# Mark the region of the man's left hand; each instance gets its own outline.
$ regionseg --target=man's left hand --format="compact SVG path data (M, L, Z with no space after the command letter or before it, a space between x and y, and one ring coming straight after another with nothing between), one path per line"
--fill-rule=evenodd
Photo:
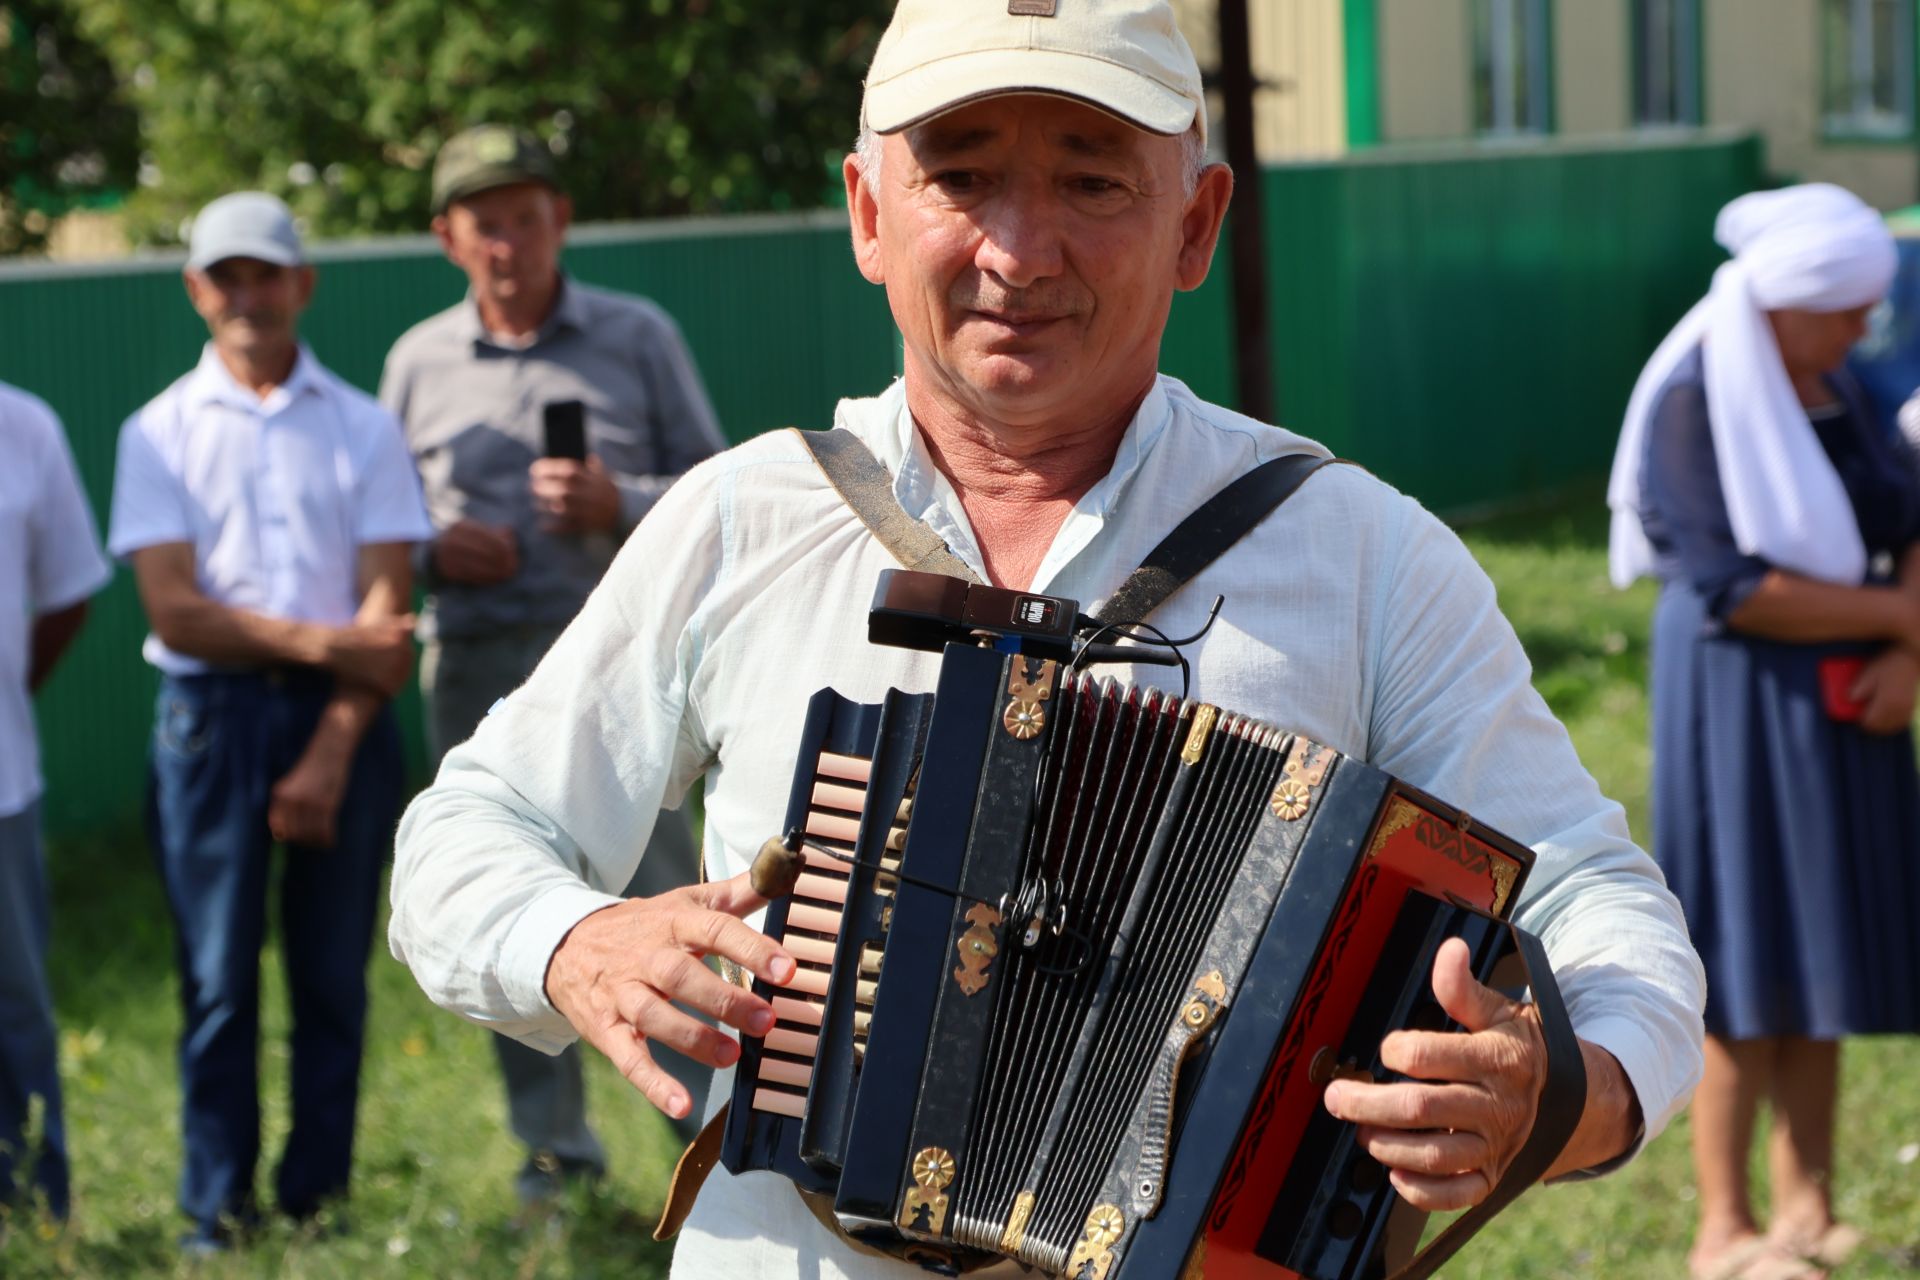
M315 848L330 848L336 841L336 819L346 789L350 757L342 758L330 749L317 745L308 748L296 765L273 786L268 813L269 829L275 838L287 844Z
M619 490L597 456L590 455L584 463L570 459L542 458L532 462L529 473L534 504L549 532L575 534L612 531L617 526L621 503Z
M1535 1007L1510 1000L1478 982L1472 975L1467 944L1452 938L1439 949L1433 972L1433 990L1443 1010L1466 1030L1457 1033L1394 1031L1382 1042L1382 1064L1411 1079L1389 1083L1336 1081L1326 1090L1325 1105L1334 1116L1361 1125L1360 1143L1387 1168L1396 1190L1418 1210L1451 1211L1478 1205L1496 1186L1530 1135L1546 1077L1547 1054Z

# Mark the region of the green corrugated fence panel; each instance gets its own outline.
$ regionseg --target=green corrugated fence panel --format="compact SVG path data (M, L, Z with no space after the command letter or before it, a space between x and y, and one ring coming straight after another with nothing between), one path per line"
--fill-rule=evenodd
M1342 163L1281 166L1266 173L1273 342L1282 419L1443 510L1506 500L1605 470L1634 377L1665 332L1703 292L1721 255L1712 242L1713 217L1725 202L1764 183L1758 139L1693 135L1661 141L1410 153L1378 150Z
M789 423L827 425L839 396L876 392L892 377L889 321L881 292L861 280L851 260L843 214L630 228L583 228L566 254L569 268L584 281L641 292L659 301L682 324L729 436L737 440ZM185 301L176 260L95 267L11 268L0 272L0 377L44 396L62 416L104 533L118 427L128 414L192 365L205 333ZM37 701L44 765L50 783L44 811L51 833L126 823L139 815L155 677L137 654L145 623L127 570L99 598L73 652ZM464 283L428 239L322 249L319 287L302 331L324 363L368 391L375 387L386 351L405 327L458 299ZM419 758L418 697L410 692L399 708L417 762Z
M1266 173L1273 336L1282 419L1439 508L1505 499L1605 468L1632 377L1663 332L1702 291L1716 257L1709 234L1715 209L1762 180L1757 141L1703 136L1627 146L1521 148L1412 155L1378 151L1340 163L1282 166ZM853 269L843 213L576 230L566 261L582 280L650 295L679 320L732 439L788 424L827 425L837 397L879 391L893 374L893 337L882 294ZM103 267L0 268L0 377L44 395L64 418L95 509L105 519L119 422L193 362L204 332L186 304L174 260ZM144 624L128 573L120 572L38 706L49 787L46 814L52 832L125 822L139 814L154 678L137 655ZM322 359L347 379L372 390L387 348L405 327L459 298L462 282L428 238L325 248L318 293L303 330ZM1204 288L1175 298L1161 365L1213 401L1234 401L1229 259L1224 245ZM402 721L418 751L418 698L402 699Z

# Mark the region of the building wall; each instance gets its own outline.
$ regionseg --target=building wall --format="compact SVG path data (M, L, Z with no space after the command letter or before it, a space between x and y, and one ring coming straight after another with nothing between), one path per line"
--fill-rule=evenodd
M1770 170L1793 179L1830 181L1847 187L1878 207L1889 209L1913 203L1920 195L1915 183L1920 172L1920 144L1829 143L1822 140L1820 124L1820 42L1816 0L1704 0L1706 107L1708 123L1742 125L1759 129L1765 135Z
M1885 210L1920 201L1920 144L1827 142L1821 135L1818 0L1703 0L1705 124L1755 129L1765 137L1769 169L1785 179L1835 181ZM1397 142L1471 138L1471 0L1376 0L1383 141ZM1573 137L1624 132L1631 127L1633 69L1628 0L1556 0L1553 13L1555 133Z
M1630 47L1631 41L1627 0L1559 0L1553 15L1555 116L1556 133L1572 136L1620 132L1631 128L1632 68Z
M1259 86L1254 102L1256 145L1262 161L1334 157L1347 149L1344 17L1342 0L1250 0L1249 9L1252 67ZM1177 19L1204 71L1220 67L1216 0L1175 0ZM1217 128L1222 112L1217 92L1212 97L1212 118Z
M1470 22L1468 0L1378 0L1377 27L1380 73L1382 141L1393 142L1463 138L1472 135Z

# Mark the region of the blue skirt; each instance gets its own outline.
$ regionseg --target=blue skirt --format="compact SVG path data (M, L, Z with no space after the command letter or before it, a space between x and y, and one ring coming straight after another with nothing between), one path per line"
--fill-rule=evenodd
M1920 787L1911 732L1874 736L1827 716L1818 682L1819 659L1859 647L1784 644L1718 631L1689 587L1669 580L1661 590L1653 636L1653 852L1681 903L1708 977L1707 1030L1726 1039L1796 1036L1818 1039L1920 1030Z

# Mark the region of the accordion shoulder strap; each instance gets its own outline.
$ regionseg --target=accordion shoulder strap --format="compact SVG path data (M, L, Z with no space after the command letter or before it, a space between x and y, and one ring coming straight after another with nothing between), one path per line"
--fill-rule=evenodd
M1530 1134L1497 1185L1481 1203L1454 1220L1426 1244L1413 1259L1393 1272L1388 1280L1429 1280L1491 1219L1546 1175L1575 1131L1585 1109L1587 1080L1582 1051L1541 940L1508 921L1500 922L1512 938L1527 986L1531 989L1547 1054L1547 1073Z
M941 574L978 584L979 578L930 527L906 513L893 494L893 477L858 437L849 430L795 431L840 497L896 559L908 569Z
M1152 550L1145 560L1093 614L1104 625L1144 621L1166 600L1260 524L1320 468L1342 460L1306 454L1289 454L1260 464L1227 485L1187 517Z
M1258 465L1224 487L1183 520L1101 606L1096 616L1102 624L1141 621L1277 509L1317 470L1339 460L1304 454L1290 454ZM842 499L904 567L979 582L979 577L923 522L909 515L894 497L892 476L856 435L844 429L795 432Z

